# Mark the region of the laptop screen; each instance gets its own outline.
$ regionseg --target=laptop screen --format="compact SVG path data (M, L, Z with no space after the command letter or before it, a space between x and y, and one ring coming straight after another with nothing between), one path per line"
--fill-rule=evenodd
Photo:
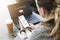
M17 11L20 12L18 13L23 15L26 16L33 14L32 13L31 6L29 5L25 5L23 6L22 6L18 8L17 7Z

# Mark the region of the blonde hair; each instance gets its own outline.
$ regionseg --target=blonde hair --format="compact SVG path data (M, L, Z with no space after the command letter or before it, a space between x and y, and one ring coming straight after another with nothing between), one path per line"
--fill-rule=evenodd
M57 4L57 6L55 10L55 26L52 30L50 34L50 36L54 36L54 40L59 40L60 34L59 35L60 31L60 0L55 0Z

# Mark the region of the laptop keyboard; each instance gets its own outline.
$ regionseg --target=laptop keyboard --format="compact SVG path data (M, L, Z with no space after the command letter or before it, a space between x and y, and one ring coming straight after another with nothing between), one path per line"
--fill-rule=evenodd
M39 18L37 18L34 14L30 14L32 15L26 16L26 18L29 23L33 23L34 24L40 21Z

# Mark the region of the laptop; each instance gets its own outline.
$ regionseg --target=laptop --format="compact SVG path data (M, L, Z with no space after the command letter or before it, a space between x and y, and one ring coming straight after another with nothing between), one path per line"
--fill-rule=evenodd
M16 4L8 5L8 8L10 15L14 22L17 28L21 28L19 27L18 18L20 15L24 15L26 19L28 22L29 23L36 24L40 22L40 19L36 16L34 14L32 11L32 10L29 4L17 3ZM19 11L23 11L23 13L22 13Z
M25 6L21 6L21 7L17 9L19 13L20 14L24 15L26 19L28 22L29 23L36 24L41 21L40 20L36 15L35 16L31 9L30 5L23 5ZM23 12L22 13L22 11L23 11Z

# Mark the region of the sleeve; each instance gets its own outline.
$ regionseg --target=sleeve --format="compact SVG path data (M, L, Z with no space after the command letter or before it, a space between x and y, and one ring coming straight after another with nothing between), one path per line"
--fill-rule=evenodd
M29 40L40 40L42 36L42 35L45 30L43 26L39 27L38 27L34 29L34 30L28 39Z

